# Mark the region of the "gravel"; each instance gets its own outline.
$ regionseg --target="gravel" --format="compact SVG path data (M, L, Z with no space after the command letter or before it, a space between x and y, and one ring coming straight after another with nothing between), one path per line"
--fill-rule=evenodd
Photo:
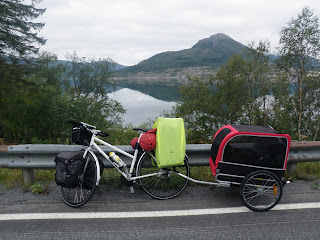
M53 203L62 201L60 194L60 189L54 182L49 185L48 191L44 193L36 194L29 190L23 190L23 188L18 186L12 189L6 189L6 186L0 184L0 205L20 203L30 204L39 203ZM134 194L130 193L129 188L124 186L117 187L113 187L109 185L101 184L96 190L95 194L90 201L119 201L123 202L130 201L143 201L151 199L140 187L136 185L134 186L135 192ZM182 194L184 198L194 199L222 197L233 195L239 195L239 187L222 188L224 187L218 188L213 186L189 184ZM285 185L283 196L296 193L300 194L311 193L315 192L320 194L320 179L312 181L306 181L298 180Z

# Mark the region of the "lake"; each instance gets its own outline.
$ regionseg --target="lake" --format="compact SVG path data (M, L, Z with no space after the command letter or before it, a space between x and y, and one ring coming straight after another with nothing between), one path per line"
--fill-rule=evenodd
M167 110L171 110L171 108L177 104L174 102L164 101L160 100L138 91L126 88L124 88L117 91L107 94L111 99L116 100L121 103L123 107L128 111L124 114L123 119L124 119L123 126L130 123L134 126L138 126L143 123L155 120L163 111Z

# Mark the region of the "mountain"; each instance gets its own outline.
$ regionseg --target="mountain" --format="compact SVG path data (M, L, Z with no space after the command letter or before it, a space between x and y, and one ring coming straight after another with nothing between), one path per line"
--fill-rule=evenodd
M234 40L228 36L222 33L218 33L207 38L201 40L196 43L192 48L178 51L170 51L157 54L148 59L141 62L134 66L128 67L123 70L119 71L120 76L121 75L129 73L150 72L161 72L165 70L173 68L177 69L181 68L200 67L210 66L213 67L217 67L227 61L230 56L237 54L241 54L246 47L242 44Z

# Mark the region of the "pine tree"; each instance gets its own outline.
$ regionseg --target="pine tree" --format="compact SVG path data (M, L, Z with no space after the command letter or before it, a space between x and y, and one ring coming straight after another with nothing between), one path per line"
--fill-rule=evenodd
M44 27L44 23L33 22L33 20L42 15L45 11L45 9L39 9L35 7L35 4L41 2L41 0L32 0L30 4L25 4L23 0L1 0L0 3L0 55L8 55L14 57L24 57L28 55L33 53L37 53L39 46L45 44L46 40L36 34Z

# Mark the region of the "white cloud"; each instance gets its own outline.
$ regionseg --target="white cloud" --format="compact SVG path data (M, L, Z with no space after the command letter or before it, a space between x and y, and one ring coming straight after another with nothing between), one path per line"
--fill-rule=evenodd
M38 7L48 8L46 13L37 20L45 22L47 24L39 34L49 40L42 49L56 53L61 60L67 52L77 51L78 55L91 58L105 58L109 57L121 64L133 65L157 53L165 51L179 50L192 47L199 40L220 32L224 33L242 43L247 44L252 41L269 40L274 49L277 45L281 28L301 11L304 6L310 7L319 15L320 4L319 0L284 0L280 1L272 0L265 1L249 0L231 0L223 1L201 0L152 0L120 0L116 1L106 0L45 0Z

